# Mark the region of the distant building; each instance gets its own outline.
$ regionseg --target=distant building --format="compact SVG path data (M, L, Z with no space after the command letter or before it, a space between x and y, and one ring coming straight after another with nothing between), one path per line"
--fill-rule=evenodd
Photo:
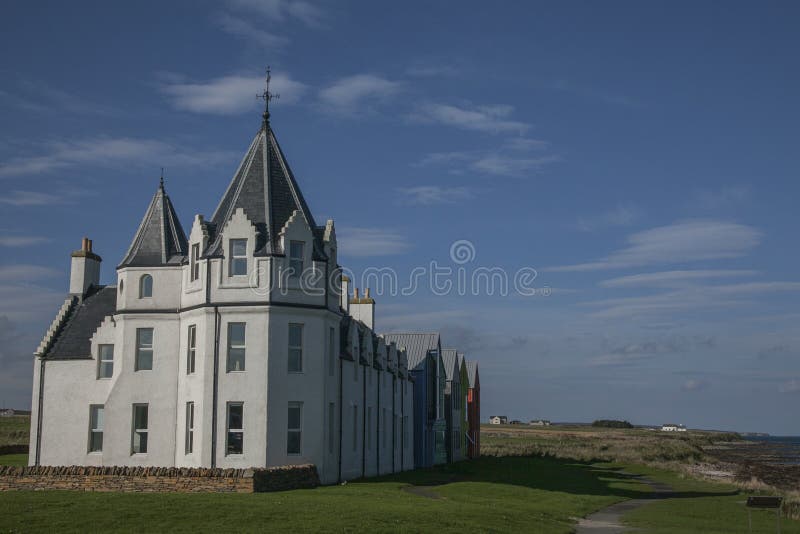
M0 416L5 417L14 416L16 412L12 409L3 409L1 410L0 411Z
M537 420L531 420L528 425L535 426L551 426L551 422L548 420L539 419Z
M490 416L489 421L489 423L495 425L508 424L508 420L507 416Z
M519 420L513 420L509 423L512 425L520 425L523 423Z
M687 431L687 430L684 425L680 424L665 424L661 426L661 431L670 432L683 432Z

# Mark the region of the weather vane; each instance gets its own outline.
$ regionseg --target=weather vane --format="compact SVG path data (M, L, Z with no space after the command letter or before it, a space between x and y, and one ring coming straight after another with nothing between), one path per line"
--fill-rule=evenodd
M256 97L264 100L265 102L264 120L268 121L270 115L269 110L269 103L274 99L279 99L280 95L270 92L271 70L269 65L266 70L266 83L264 92L260 94L256 95Z

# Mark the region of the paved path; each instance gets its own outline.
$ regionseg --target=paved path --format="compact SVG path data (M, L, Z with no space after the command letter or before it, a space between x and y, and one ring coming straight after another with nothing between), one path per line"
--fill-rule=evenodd
M673 489L669 486L641 476L632 475L630 476L648 485L653 489L653 494L647 499L633 499L621 502L610 506L579 520L576 530L576 534L607 534L629 532L635 530L629 527L624 527L620 521L624 514L640 507L657 499L667 498L673 493Z

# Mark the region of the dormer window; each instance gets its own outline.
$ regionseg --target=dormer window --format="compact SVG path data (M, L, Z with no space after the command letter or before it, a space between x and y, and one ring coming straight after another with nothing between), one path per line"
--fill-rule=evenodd
M153 287L153 280L151 275L145 274L140 278L139 291L139 298L148 298L152 297Z
M289 253L290 260L291 276L294 278L299 278L303 271L304 265L304 247L305 243L301 241L290 241L290 255Z
M230 239L230 256L229 275L232 276L247 275L247 257L246 253L247 245L247 239Z
M192 244L191 250L190 267L190 281L195 281L199 279L199 243L194 243L196 244Z

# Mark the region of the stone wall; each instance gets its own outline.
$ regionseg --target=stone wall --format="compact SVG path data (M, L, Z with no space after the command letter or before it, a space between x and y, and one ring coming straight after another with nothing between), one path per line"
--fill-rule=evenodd
M21 490L64 490L87 491L152 492L216 492L245 493L277 491L315 487L319 485L319 478L315 465L299 465L265 469L158 468L150 467L108 467L56 466L22 467L0 466L0 491Z

